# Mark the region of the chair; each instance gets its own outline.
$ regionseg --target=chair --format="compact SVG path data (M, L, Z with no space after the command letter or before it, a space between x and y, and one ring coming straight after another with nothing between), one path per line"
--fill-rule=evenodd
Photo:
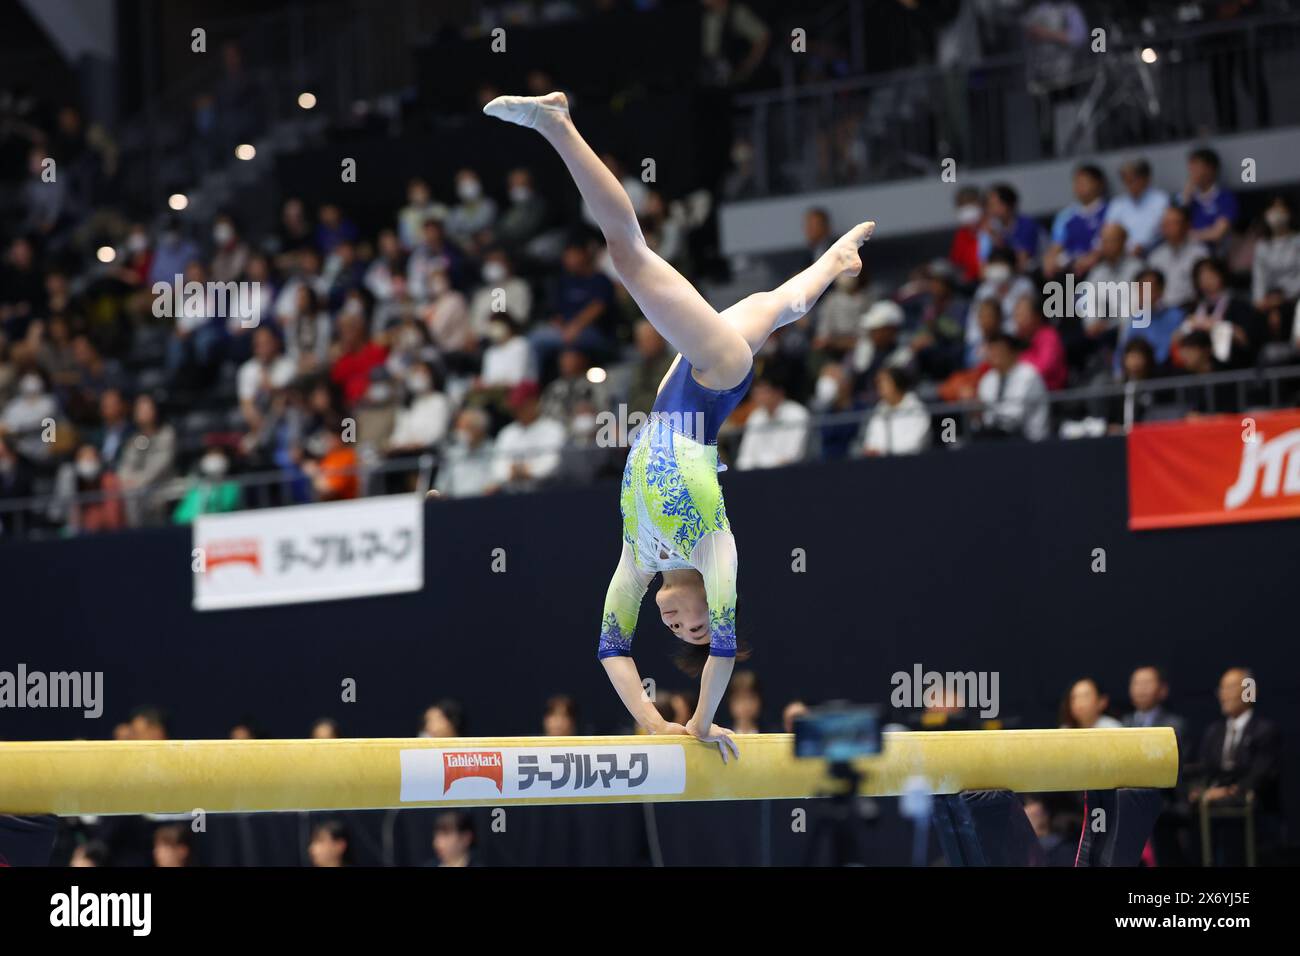
M1209 867L1213 865L1213 854L1211 820L1216 819L1244 819L1246 867L1256 867L1256 849L1255 793L1248 790L1243 803L1210 802L1202 796L1198 805L1200 824L1202 855L1202 866Z

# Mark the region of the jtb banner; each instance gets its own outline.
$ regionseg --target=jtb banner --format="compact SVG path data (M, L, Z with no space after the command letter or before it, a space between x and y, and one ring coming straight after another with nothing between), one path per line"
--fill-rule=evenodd
M419 590L423 585L423 506L417 495L397 495L352 501L316 504L200 517L194 524L194 608L202 610L321 601Z
M1130 529L1139 530L1300 517L1300 411L1217 416L1189 421L1138 425L1128 435Z

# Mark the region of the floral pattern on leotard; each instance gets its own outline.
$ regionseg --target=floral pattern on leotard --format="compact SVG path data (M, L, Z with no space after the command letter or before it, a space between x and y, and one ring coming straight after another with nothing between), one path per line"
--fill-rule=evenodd
M717 610L711 611L711 632L710 653L714 656L731 657L735 656L737 644L736 629L736 609L734 605L729 605Z

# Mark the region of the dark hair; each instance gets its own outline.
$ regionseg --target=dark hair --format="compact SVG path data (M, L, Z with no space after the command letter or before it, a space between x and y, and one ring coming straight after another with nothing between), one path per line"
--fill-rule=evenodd
M551 696L546 702L543 711L544 716L548 716L554 712L561 711L576 724L578 720L578 708L574 698L566 694L559 694Z
M1059 716L1059 723L1065 727L1076 727L1073 716L1070 710L1070 699L1073 688L1081 683L1088 683L1092 684L1099 698L1109 696L1099 680L1091 676L1084 676L1073 681L1067 689L1061 701Z
M1160 286L1164 288L1166 284L1164 275L1159 269L1148 267L1138 273L1136 280L1140 283L1149 278L1152 278L1159 282Z
M342 857L342 863L347 864L353 863L352 843L348 829L342 821L335 819L329 819L317 824L312 830L310 839L314 841L317 836L324 834L334 842L344 841L347 845Z
M1139 665L1133 669L1133 673L1142 670L1151 670L1155 672L1158 682L1162 685L1167 685L1168 681L1164 668L1155 664L1148 663Z
M1095 164L1085 163L1077 166L1074 172L1076 176L1081 174L1089 177L1099 184L1104 188L1107 186L1107 179L1103 170Z
M1128 340L1123 349L1123 354L1126 355L1132 352L1141 352L1152 367L1156 364L1155 353L1151 344L1146 338L1140 337L1133 337Z
M1222 284L1226 287L1228 283L1228 270L1223 261L1213 256L1208 256L1197 261L1194 266L1192 272L1193 283L1198 294L1200 293L1200 277L1205 269L1209 269L1217 274Z
M1005 345L1015 352L1019 352L1023 350L1024 346L1023 342L1017 337L1003 331L997 331L985 340L986 345L990 346L998 344Z
M1190 223L1191 219L1191 213L1188 207L1171 202L1166 208L1166 212L1171 211L1177 214L1183 219L1185 223Z
M1199 349L1212 350L1212 341L1208 333L1202 329L1195 329L1183 336L1179 345L1180 350L1190 347Z
M457 735L462 736L465 731L465 722L463 705L458 700L451 698L443 698L430 705L433 709L438 709L452 725Z
M1017 190L1009 184L1005 183L998 183L990 187L989 192L997 196L1001 202L1009 208L1014 209L1018 208L1019 200L1019 196Z
M168 717L165 711L160 708L149 705L145 705L136 708L130 714L130 721L141 719L148 723L161 727L166 734L169 730Z
M912 388L912 380L911 376L904 368L895 366L885 366L880 369L878 374L882 374L888 377L892 382L895 388L902 394L906 394Z
M1000 247L991 250L987 258L986 265L995 262L1001 262L1013 267L1016 265L1016 259L1015 254L1009 249Z
M160 825L154 832L153 836L155 844L160 844L170 846L181 846L192 850L193 842L190 830L185 824L177 823Z
M1133 173L1144 179L1150 179L1152 175L1152 170L1149 162L1144 158L1136 158L1123 164L1123 169Z
M673 658L675 666L688 676L695 678L700 676L711 654L710 644L695 644L683 641L674 653ZM736 650L735 661L742 662L749 659L751 655L751 649L747 642L738 638Z
M958 206L963 205L969 202L978 202L981 197L979 188L971 186L963 186L958 189L955 195L954 204Z
M1199 161L1211 167L1217 175L1221 166L1219 155L1216 151L1208 147L1200 147L1191 151L1188 156L1188 161Z

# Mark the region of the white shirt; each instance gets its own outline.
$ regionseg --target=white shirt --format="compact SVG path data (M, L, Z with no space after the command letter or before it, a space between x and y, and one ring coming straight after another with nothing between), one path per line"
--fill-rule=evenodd
M531 480L540 480L552 474L560 464L560 452L566 442L566 430L562 424L548 418L540 417L529 425L513 422L505 426L496 437L496 455L493 462L493 477L499 484L511 484L510 467L516 463L526 464Z
M1255 245L1252 267L1252 296L1255 301L1260 301L1274 288L1282 290L1284 298L1290 299L1300 296L1300 233L1292 233L1285 236L1259 239Z
M1025 437L1036 442L1048 437L1050 424L1046 385L1036 368L1025 361L1017 361L1008 374L1006 384L1003 389L1001 373L991 367L980 379L977 390L979 399L985 406L984 417L986 421L1008 431L1021 430Z
M505 342L489 346L484 353L481 371L481 381L484 386L502 386L509 387L532 378L532 351L527 339L521 336L515 336Z
M496 315L507 314L520 321L526 321L531 311L532 301L531 290L527 282L516 276L510 276L500 283L485 285L474 291L469 308L471 326L475 335L480 338L486 337L490 323ZM501 310L494 310L494 304L499 303L505 307Z
M1104 219L1105 224L1115 222L1124 227L1128 235L1127 249L1131 252L1136 246L1148 251L1160 241L1159 228L1163 215L1169 204L1169 194L1155 188L1149 188L1137 200L1126 192L1112 199L1108 206Z
M1148 265L1162 273L1165 281L1164 301L1170 305L1185 306L1196 298L1192 275L1195 264L1210 254L1208 248L1200 241L1188 240L1178 250L1166 243L1152 250L1148 257Z
M1225 723L1225 731L1221 762L1226 767L1235 766L1234 751L1238 749L1243 738L1246 727L1253 714L1253 709L1249 709L1236 717L1227 719Z
M808 410L788 398L778 406L774 415L763 408L755 408L747 418L735 466L741 470L776 467L794 463L802 459L806 450L810 417Z
M237 377L237 389L238 397L241 402L254 400L261 389L264 375L271 389L285 388L292 380L296 370L294 361L285 355L279 355L269 365L265 365L255 357L249 359L240 366Z
M931 443L931 425L928 410L914 392L906 392L897 406L890 406L882 401L878 403L868 422L864 447L867 452L884 455L893 454L913 454L925 450Z
M481 495L493 482L494 455L491 439L486 439L473 450L460 442L452 442L446 450L444 464L439 473L438 486L442 493L450 497L465 497Z
M429 392L416 398L409 407L397 409L389 444L394 447L426 447L438 443L446 434L451 416L451 406L447 397L440 392Z

